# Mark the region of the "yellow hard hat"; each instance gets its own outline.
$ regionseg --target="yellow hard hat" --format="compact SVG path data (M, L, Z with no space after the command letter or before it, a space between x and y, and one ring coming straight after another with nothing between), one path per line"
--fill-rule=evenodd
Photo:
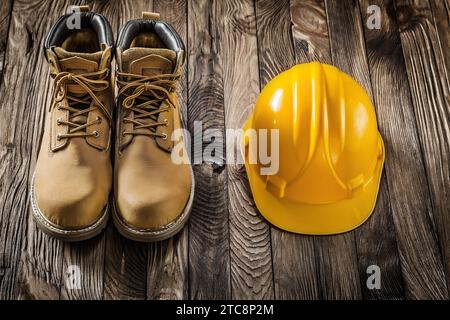
M242 144L246 171L257 208L267 220L279 228L296 233L320 235L342 233L358 227L369 217L375 206L384 160L384 144L378 129L374 108L369 97L363 88L352 78L335 67L316 62L297 65L273 78L264 88L258 98L253 113L244 126L244 130L253 129L279 130L279 163L278 172L272 175L261 175L261 168L266 167L259 160L249 164L249 142L247 134Z

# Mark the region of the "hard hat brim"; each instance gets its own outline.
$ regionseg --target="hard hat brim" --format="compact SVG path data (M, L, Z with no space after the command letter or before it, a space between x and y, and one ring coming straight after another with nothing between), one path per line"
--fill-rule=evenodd
M254 170L248 163L245 163L246 170L254 200L257 207L263 216L272 224L284 230L295 233L313 235L327 235L343 233L355 229L366 221L370 216L373 211L375 206L382 173L385 155L385 151L383 141L380 135L379 139L382 147L382 155L378 160L374 174L370 180L364 185L354 190L351 198L328 204L311 204L301 203L277 197L265 189L265 181Z

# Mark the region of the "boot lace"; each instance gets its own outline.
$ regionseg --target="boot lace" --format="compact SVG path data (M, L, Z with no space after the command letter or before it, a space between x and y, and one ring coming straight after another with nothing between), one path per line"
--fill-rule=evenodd
M130 110L134 112L134 116L132 119L130 116L123 119L123 123L133 123L133 130L125 131L121 134L125 135L145 135L155 137L167 138L166 134L160 134L156 132L157 126L168 125L168 119L158 122L158 114L175 107L174 103L169 94L174 91L176 86L176 82L180 76L179 74L164 74L153 76L147 76L121 72L117 71L118 76L119 96L124 98L122 104L125 109ZM166 107L161 107L163 101L166 101ZM140 129L150 129L148 130L138 130Z
M67 125L69 128L69 132L64 134L58 134L57 139L79 137L99 136L97 132L87 133L84 129L88 127L101 122L101 118L99 117L92 121L83 123L74 118L81 116L87 116L90 112L100 108L110 121L112 119L108 109L99 99L95 93L105 90L109 87L109 82L107 78L109 74L109 69L104 69L96 72L80 74L76 74L68 72L60 72L55 77L55 84L54 96L55 104L67 99L69 105L60 104L57 108L69 111L68 120L57 119L59 125ZM75 95L67 90L67 84L78 84L86 94ZM89 106L86 108L74 107L79 104ZM96 102L91 106L92 100Z

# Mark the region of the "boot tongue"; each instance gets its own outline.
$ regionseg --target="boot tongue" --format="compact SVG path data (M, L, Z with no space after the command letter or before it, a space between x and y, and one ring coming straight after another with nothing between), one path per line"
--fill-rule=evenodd
M102 51L97 52L93 53L85 53L71 52L67 51L59 47L57 47L53 50L58 58L58 60L61 71L66 71L75 74L80 74L93 72L98 71L98 67L100 63L102 56Z
M176 59L177 57L175 51L159 48L131 48L124 51L121 56L121 67L123 72L139 75L150 76L154 76L162 74L169 74L173 73L176 65ZM143 123L149 124L157 120L149 118L142 118L138 120Z
M168 49L154 48L131 48L124 51L122 55L122 68L123 72L148 76L152 76L160 74L168 74L173 73L176 62L176 52Z

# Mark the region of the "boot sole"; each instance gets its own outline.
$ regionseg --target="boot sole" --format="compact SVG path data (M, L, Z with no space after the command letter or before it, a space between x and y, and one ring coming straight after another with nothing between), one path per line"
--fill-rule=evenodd
M193 173L191 170L192 177L192 181L190 193L188 201L180 216L175 220L160 228L146 229L138 229L123 221L114 200L114 209L112 215L114 224L121 235L130 240L141 242L153 242L165 240L170 238L177 234L185 225L189 218L193 203L195 187L195 182Z
M72 242L86 240L97 236L106 227L109 215L109 204L106 204L101 217L94 223L86 227L78 229L63 229L47 219L38 206L34 190L34 174L33 176L30 190L30 194L33 217L39 229L48 235L63 241Z

